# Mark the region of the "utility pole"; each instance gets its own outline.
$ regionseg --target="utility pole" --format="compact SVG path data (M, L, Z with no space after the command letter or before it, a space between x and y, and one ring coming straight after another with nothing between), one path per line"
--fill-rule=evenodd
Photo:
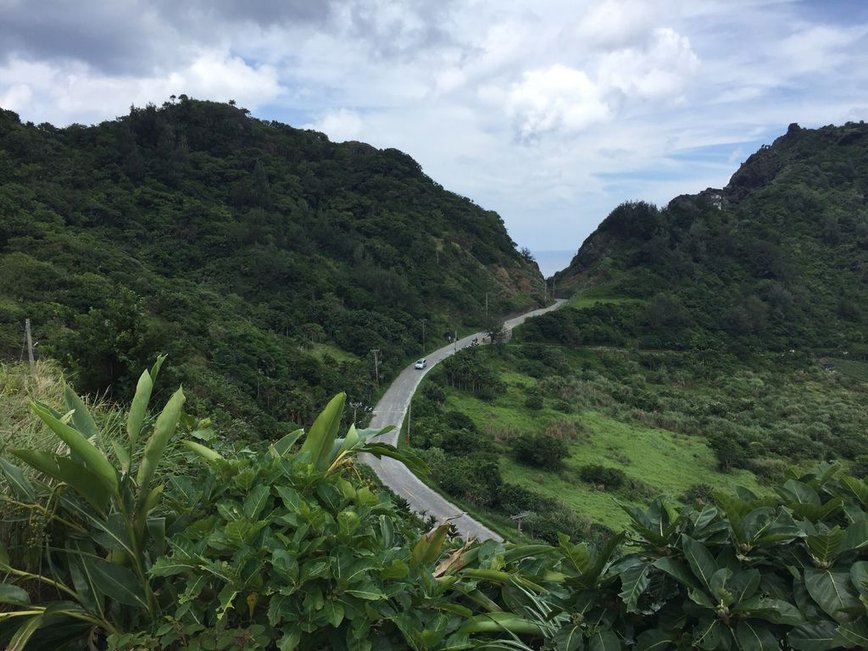
M378 370L379 360L378 356L380 352L380 349L370 349L374 356L374 360L375 376L378 389L379 387L379 375Z
M426 342L425 335L425 331L426 321L425 319L421 319L422 331L422 352L424 356L424 354L426 349L425 340Z
M489 302L488 300L489 292L485 292L485 315L486 323L488 322L489 308Z
M407 421L407 429L406 440L408 447L410 444L411 419L412 406L412 397L408 404Z
M30 319L26 317L25 322L25 335L28 352L29 363L31 368L35 365L34 356L33 345L31 331L31 326Z

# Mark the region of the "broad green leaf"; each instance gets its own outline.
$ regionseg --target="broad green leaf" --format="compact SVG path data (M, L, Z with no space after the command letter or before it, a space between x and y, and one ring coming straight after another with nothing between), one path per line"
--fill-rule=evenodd
M20 468L3 457L0 457L0 472L6 480L14 496L19 500L32 501L36 500L36 494L34 486L25 476Z
M298 512L300 511L303 500L300 494L292 488L288 486L277 485L276 489L283 502L285 507L291 512Z
M734 604L738 604L753 596L760 584L761 576L759 571L755 569L753 569L736 572L729 581L729 590L732 595Z
M139 488L139 500L144 500L155 472L169 439L174 432L180 418L183 405L186 400L182 389L178 389L169 400L163 410L157 418L153 431L145 447L144 453L138 471L136 481Z
M632 566L620 574L622 589L619 596L625 605L628 612L637 612L636 606L639 598L644 592L650 581L649 575L651 564L641 564Z
M868 561L857 561L850 567L850 574L851 582L861 595L868 595Z
M843 546L846 550L864 550L868 545L868 519L864 519L853 523L847 528Z
M378 458L385 457L392 458L402 463L417 476L425 477L429 474L430 470L426 462L417 454L410 449L399 449L392 445L378 442L372 442L358 448L358 452L372 454Z
M656 629L643 632L637 637L636 644L634 648L635 651L665 651L674 647L673 641L670 635Z
M710 589L712 576L718 569L715 561L712 555L702 543L697 542L685 535L682 535L682 546L686 558L694 575L699 578L701 582L706 588Z
M668 557L662 557L657 559L653 562L653 566L663 571L671 576L684 586L689 588L700 589L700 584L683 563Z
M808 592L813 599L826 613L839 622L846 621L846 616L840 611L850 608L857 608L860 604L856 593L850 582L848 574L843 572L833 572L828 569L810 568L805 568L805 585Z
M693 643L701 649L714 650L722 647L722 639L724 635L728 635L720 621L715 618L703 618L693 630Z
M786 500L794 504L806 504L819 507L821 503L820 497L814 489L806 484L796 480L790 479L785 482L783 487L777 489L777 492Z
M827 620L805 624L796 627L789 632L787 640L792 648L802 651L825 651L840 647L842 641L836 630L835 624Z
M103 479L113 495L117 497L119 488L117 472L104 455L80 432L62 422L51 414L44 406L34 403L31 410L52 429L58 437L66 443L72 451L80 457L88 469Z
M741 620L736 624L735 634L735 638L739 648L742 651L778 651L780 647L774 635L769 631L767 627L755 624L745 620Z
M161 577L172 576L192 571L197 568L197 564L190 560L171 557L161 557L154 562L149 571L150 576Z
M93 550L92 546L88 549L82 549L82 544L76 541L69 541L67 545L70 561L69 565L71 577L76 591L83 606L94 612L98 613L100 617L104 616L104 596L98 588L89 565L83 562L81 557L85 554L92 554Z
M868 509L868 481L862 480L850 476L842 477L842 483L848 488L850 492L861 504L864 509Z
M214 461L224 458L219 453L208 447L197 442L185 439L181 443L207 461Z
M621 651L622 647L617 635L611 631L599 631L590 638L588 647L590 651Z
M85 556L81 556L82 562L88 566L97 587L109 598L119 603L147 610L149 606L141 585L133 572L125 567L114 564L104 560Z
M537 623L508 612L493 612L477 615L470 618L459 628L459 632L468 634L481 633L511 633L517 635L542 635L542 630Z
M335 600L327 600L324 606L324 610L327 621L334 627L336 628L340 625L344 618L344 606L342 602Z
M584 647L584 639L582 633L581 628L575 624L569 623L561 628L556 634L555 639L556 651L583 651Z
M64 390L64 401L68 409L73 410L72 422L76 429L88 438L99 438L100 432L90 412L85 404L77 394L67 385Z
M153 381L149 372L146 369L141 375L137 383L136 391L129 410L126 427L131 446L135 446L141 433L142 426L145 418L153 387Z
M855 647L864 649L868 649L868 616L863 616L855 621L845 623L839 626L838 630L839 636Z
M242 509L245 516L252 520L256 520L264 508L270 495L270 487L265 485L260 484L252 488L245 499Z
M69 458L38 450L15 449L10 452L31 466L59 481L66 483L96 509L101 512L105 512L112 494L103 477L96 474L89 468Z
M758 596L743 601L737 607L733 608L733 612L742 614L746 617L764 620L774 624L797 625L804 623L804 618L798 609L787 601Z
M301 453L308 453L315 468L320 471L324 471L329 467L331 460L329 456L339 428L345 402L346 394L342 392L333 397L322 412L318 415L310 429L301 448Z
M285 456L289 452L292 447L301 437L304 433L304 429L298 429L286 435L271 445L271 448L276 456L281 457Z
M832 563L842 550L843 545L845 538L845 532L837 526L831 530L824 534L812 535L808 536L805 541L812 555L817 562L825 566Z
M0 604L4 604L26 606L31 602L27 591L16 585L7 583L0 583Z

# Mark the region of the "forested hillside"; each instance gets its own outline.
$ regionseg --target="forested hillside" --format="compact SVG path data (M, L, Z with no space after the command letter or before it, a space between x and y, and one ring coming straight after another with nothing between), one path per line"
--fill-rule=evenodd
M739 168L725 188L675 198L663 210L642 202L624 203L612 212L582 246L569 267L554 277L561 291L582 290L586 299L604 299L589 309L548 316L550 335L562 341L605 344L633 343L644 347L732 351L742 355L751 351L792 350L861 358L868 356L868 206L868 125L851 123L808 130L792 124L786 134L754 154Z
M306 423L327 396L342 389L359 401L370 401L376 390L372 349L378 349L380 380L457 328L484 325L486 293L491 317L537 302L543 281L530 256L517 251L498 216L436 185L410 156L393 149L379 150L360 142L332 143L322 134L252 118L244 108L194 100L183 96L160 107L131 108L130 115L92 127L22 124L14 112L0 111L0 358L18 359L22 353L24 318L31 318L40 356L56 356L72 371L79 390L129 393L133 371L149 365L160 351L172 358L170 386L183 382L192 401L204 400L219 418L237 418L236 427L254 425L257 433L272 433L280 422Z

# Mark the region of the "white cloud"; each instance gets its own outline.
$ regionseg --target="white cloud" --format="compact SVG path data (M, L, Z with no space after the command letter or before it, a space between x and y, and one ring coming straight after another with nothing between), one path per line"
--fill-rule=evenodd
M868 10L859 3L812 3L771 0L473 0L469 2L388 0L374 6L364 0L287 0L281 3L236 3L229 0L153 1L144 12L140 2L107 4L89 0L75 13L59 0L47 1L38 16L23 0L0 0L0 104L35 122L93 122L125 114L130 104L160 103L173 94L237 102L260 117L318 128L335 140L356 139L407 151L442 185L502 214L513 239L534 249L562 249L572 239L576 248L607 212L627 197L665 201L669 196L725 183L740 159L796 121L811 126L866 117L864 88L868 87Z
M5 83L0 85L5 107L7 98L32 121L48 121L61 125L77 122L92 122L126 113L131 104L142 106L149 102L160 104L174 94L186 93L191 96L225 101L232 99L252 109L279 96L281 90L276 71L268 65L250 66L239 58L215 51L205 51L191 61L187 67L177 70L166 76L152 77L108 75L79 62L33 62L13 58L0 68L0 77Z
M655 25L654 3L640 0L605 0L590 7L582 17L576 28L576 33L579 38L587 40L596 45L606 47L627 47Z
M358 113L344 108L343 108L326 113L322 118L316 122L305 126L305 128L310 128L327 134L332 141L339 142L358 139L363 130L363 122Z
M687 37L681 35L669 28L654 29L649 41L641 47L632 47L612 51L603 56L597 72L601 85L616 89L629 98L651 99L678 98L692 76L699 68L701 62L693 50Z
M513 86L508 97L508 111L515 123L518 137L523 142L533 141L546 132L561 130L568 132L581 131L594 124L610 118L610 109L600 95L599 89L584 72L560 64L556 64L546 69L530 71L524 74L522 81Z

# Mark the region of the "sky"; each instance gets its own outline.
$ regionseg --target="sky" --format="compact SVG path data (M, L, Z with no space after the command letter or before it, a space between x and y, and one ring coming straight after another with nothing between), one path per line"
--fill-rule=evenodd
M92 124L128 113L130 105L161 104L174 94L221 101L233 100L259 118L322 131L333 141L358 140L407 152L438 184L500 214L513 240L548 259L547 251L573 253L611 210L623 201L640 199L663 205L675 196L724 185L740 163L763 144L769 144L794 121L807 128L868 118L868 2L861 0L263 0L0 0L0 107L18 112L23 121Z

